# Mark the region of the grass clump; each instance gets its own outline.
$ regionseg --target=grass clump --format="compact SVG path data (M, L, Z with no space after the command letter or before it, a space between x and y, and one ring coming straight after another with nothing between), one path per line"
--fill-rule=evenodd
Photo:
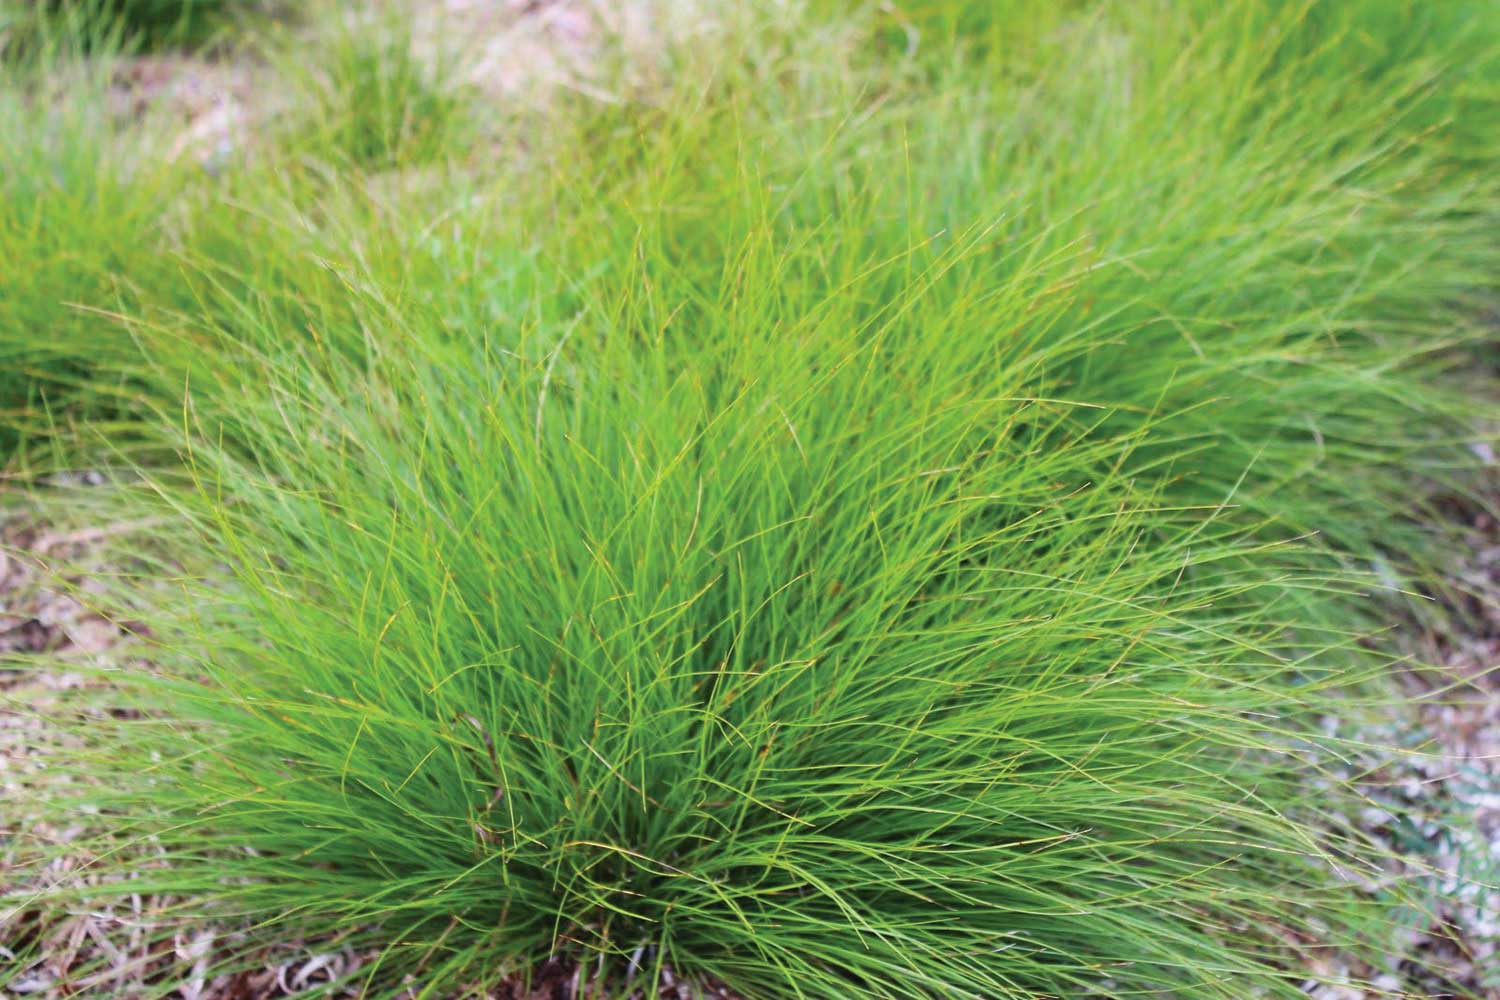
M417 56L409 28L385 19L370 23L345 24L328 42L325 58L299 72L305 96L299 124L289 142L296 150L346 166L369 170L417 166L453 156L461 133L463 102L455 86L444 77L440 61L435 66Z
M129 712L89 720L80 767L100 781L66 793L164 853L169 865L111 889L194 899L196 918L240 922L225 968L273 937L343 935L378 948L358 982L370 995L479 993L558 955L615 996L678 976L721 981L747 997L1301 996L1308 966L1335 952L1382 963L1398 892L1370 890L1382 858L1346 822L1360 801L1339 779L1320 715L1355 710L1384 658L1359 641L1378 608L1362 591L1377 559L1419 575L1434 558L1423 528L1396 520L1423 488L1464 481L1472 407L1444 378L1481 335L1469 320L1496 262L1494 178L1469 165L1496 152L1454 118L1445 34L1375 70L1380 87L1350 89L1356 20L1328 30L1300 8L1251 4L1061 8L1017 22L1031 46L987 44L1007 23L937 10L953 59L890 44L890 22L792 14L674 58L680 86L651 107L558 108L559 139L521 169L378 192L338 169L295 175L205 221L184 280L190 306L143 308L129 329L143 354L118 366L147 408L142 423L182 460L121 492L171 525L132 551L168 553L174 597L153 622L160 672L116 676ZM322 137L345 166L419 162L399 136L408 112ZM397 95L380 106L411 109L415 84L379 62L345 75Z
M88 53L106 52L122 47L133 50L154 50L169 47L203 46L219 36L233 20L263 10L267 4L253 0L8 0L0 6L0 54L20 59L61 42Z
M798 352L740 341L722 364L684 372L631 330L574 330L587 372L551 344L476 345L437 351L420 335L369 370L273 387L279 404L240 417L253 433L290 419L299 451L279 455L275 477L234 464L196 467L207 489L239 499L199 528L240 567L240 585L220 599L194 591L194 634L216 635L212 657L190 657L172 697L194 726L129 725L109 734L157 760L148 783L96 799L105 810L173 816L190 830L153 832L187 855L163 884L221 896L228 913L291 913L298 929L378 926L403 943L386 956L390 976L426 963L432 984L484 986L511 970L489 956L532 962L562 951L625 992L661 963L763 996L1079 993L1107 966L1120 987L1166 986L1230 997L1248 981L1278 989L1260 958L1276 941L1252 930L1218 940L1181 922L1228 927L1254 914L1303 931L1329 888L1325 856L1274 811L1316 810L1315 769L1276 758L1284 718L1315 703L1328 666L1292 648L1277 612L1322 582L1298 579L1294 561L1264 579L1232 569L1254 542L1167 509L1118 478L1091 481L1085 467L1131 445L1109 437L1058 450L1070 408L1025 397L1016 370L996 366L986 392L974 392L973 370L991 360L987 345L906 354L922 382L895 392L873 342L824 330ZM1292 695L1282 677L1301 668L1306 686ZM339 439L310 440L337 415ZM230 869L243 883L210 889Z
M159 156L161 132L154 118L124 129L109 108L109 64L101 54L93 67L61 59L43 72L36 66L0 70L0 260L5 271L0 293L0 466L24 438L44 437L63 414L79 411L102 418L121 413L122 373L137 355L128 331L106 315L172 301L178 282L170 223L190 197L190 168Z

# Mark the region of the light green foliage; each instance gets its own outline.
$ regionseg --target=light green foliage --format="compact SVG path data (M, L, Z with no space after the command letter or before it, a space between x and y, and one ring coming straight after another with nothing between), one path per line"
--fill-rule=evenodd
M291 146L342 165L368 169L412 167L461 153L458 133L461 107L456 88L445 80L440 67L429 67L412 52L412 40L402 26L380 21L349 26L330 40L323 59L290 73L301 78L301 97Z
M374 996L414 976L436 996L476 988L560 954L598 970L620 997L661 968L719 978L749 997L1300 996L1309 950L1343 948L1381 962L1392 894L1368 894L1348 877L1382 861L1342 820L1359 800L1325 771L1339 752L1316 728L1319 713L1351 710L1384 659L1355 640L1382 606L1365 592L1377 558L1418 580L1436 558L1416 515L1425 492L1465 483L1476 401L1450 377L1483 334L1476 321L1497 262L1495 138L1467 116L1494 112L1476 41L1397 2L1300 7L1248 2L1219 5L913 5L909 13L791 13L676 57L671 90L609 107L563 101L525 157L378 192L351 167L414 167L443 146L406 145L412 108L324 133L335 169L249 171L185 230L184 297L138 305L137 358L99 373L134 385L142 439L176 452L121 501L167 512L177 597L155 622L163 673L118 678L143 718L91 719L82 766L106 781L74 792L165 851L172 864L118 889L159 888L255 923L247 940L344 931L387 949L363 974ZM329 76L338 93L422 90L380 59Z
M95 67L70 66L56 78L42 80L23 69L0 74L0 465L24 432L37 436L58 417L48 406L79 407L99 416L117 408L121 367L137 355L127 331L104 316L142 301L169 303L179 282L168 221L185 195L183 188L190 166L142 155L161 148L161 133L151 121L130 132L120 130L110 113L108 63Z

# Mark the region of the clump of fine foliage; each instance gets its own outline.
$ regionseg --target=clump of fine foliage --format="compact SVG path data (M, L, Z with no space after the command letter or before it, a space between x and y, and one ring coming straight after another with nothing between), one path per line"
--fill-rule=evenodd
M0 467L24 436L33 438L70 412L89 412L96 416L116 411L122 362L136 353L128 332L103 317L145 303L169 303L181 281L172 254L171 217L183 201L188 165L160 158L161 139L155 122L144 122L126 132L111 113L108 69L71 65L54 78L39 77L30 67L0 67L0 338Z
M61 43L92 54L107 53L122 45L139 50L197 46L209 42L237 18L262 11L269 5L263 0L6 0L0 4L0 55L29 58L38 50Z
M168 552L175 595L153 623L159 672L118 677L131 711L89 721L80 767L101 781L68 792L165 853L170 865L94 892L164 890L246 927L227 967L268 939L341 933L381 949L359 980L371 995L476 991L560 955L610 996L674 976L719 980L747 997L1299 996L1314 958L1335 950L1382 962L1395 899L1369 888L1380 861L1342 822L1359 801L1332 777L1317 718L1383 662L1356 638L1376 612L1364 576L1376 562L1417 578L1432 554L1414 510L1426 490L1463 484L1475 408L1449 376L1484 334L1478 318L1498 262L1495 115L1496 16L1476 8L1472 33L1396 0L1326 5L1231 4L979 5L858 16L807 9L741 17L724 37L674 53L672 90L603 107L565 102L518 163L376 194L355 174L249 176L188 234L185 299L140 305L128 330L140 356L108 366L143 408L139 432L180 459L131 482L121 501L170 519L142 551Z
M459 98L438 69L427 66L412 50L412 38L398 24L356 24L330 41L327 58L312 68L304 85L308 99L293 139L311 154L363 169L413 166L451 155L459 121Z

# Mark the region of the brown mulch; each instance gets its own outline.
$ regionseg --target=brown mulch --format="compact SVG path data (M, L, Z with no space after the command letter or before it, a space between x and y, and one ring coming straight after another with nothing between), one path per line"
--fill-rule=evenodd
M1343 720L1326 720L1329 730L1366 745L1354 754L1345 775L1358 781L1368 800L1359 827L1390 853L1385 865L1392 876L1417 889L1420 903L1407 912L1387 946L1394 970L1378 973L1351 960L1337 965L1328 982L1306 989L1321 1000L1373 1000L1377 997L1500 999L1500 522L1491 506L1454 498L1439 504L1439 514L1457 534L1443 592L1434 595L1434 612L1421 622L1409 616L1400 622L1396 640L1418 665L1399 672L1395 680L1406 699L1404 712L1350 729ZM1356 981L1371 981L1376 989L1353 986Z

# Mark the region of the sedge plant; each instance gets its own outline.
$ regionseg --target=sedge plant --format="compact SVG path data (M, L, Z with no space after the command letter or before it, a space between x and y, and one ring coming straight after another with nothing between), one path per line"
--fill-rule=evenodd
M168 526L129 541L162 608L150 618L155 669L108 672L123 711L87 718L76 770L54 802L109 819L100 866L148 848L166 861L129 880L54 890L63 902L150 891L186 901L161 933L210 919L236 928L215 968L241 968L268 940L355 940L373 956L347 983L371 995L478 995L550 962L566 962L594 995L626 996L686 978L752 997L1302 996L1309 969L1346 954L1381 969L1402 895L1348 818L1360 805L1319 722L1378 697L1376 565L1417 580L1439 557L1416 512L1424 493L1467 483L1476 401L1449 377L1483 335L1475 319L1497 256L1492 140L1470 124L1494 96L1455 66L1452 32L1370 32L1416 10L1373 0L1348 15L1249 0L1229 5L1063 5L1010 22L979 5L854 16L780 8L673 58L673 90L603 107L560 101L548 134L511 162L375 190L356 162L260 177L194 225L179 297L138 307L123 325L139 353L118 363L149 437L176 459L123 477L116 502ZM400 144L363 166L400 174ZM1384 36L1390 58L1365 64L1354 53Z
M170 303L180 287L172 224L193 197L197 166L164 155L164 123L154 114L127 123L116 110L110 87L117 53L96 49L87 63L63 45L0 69L0 324L0 467L24 440L40 439L76 412L105 420L133 409L120 403L122 372L137 353L127 330L111 318L144 305Z

